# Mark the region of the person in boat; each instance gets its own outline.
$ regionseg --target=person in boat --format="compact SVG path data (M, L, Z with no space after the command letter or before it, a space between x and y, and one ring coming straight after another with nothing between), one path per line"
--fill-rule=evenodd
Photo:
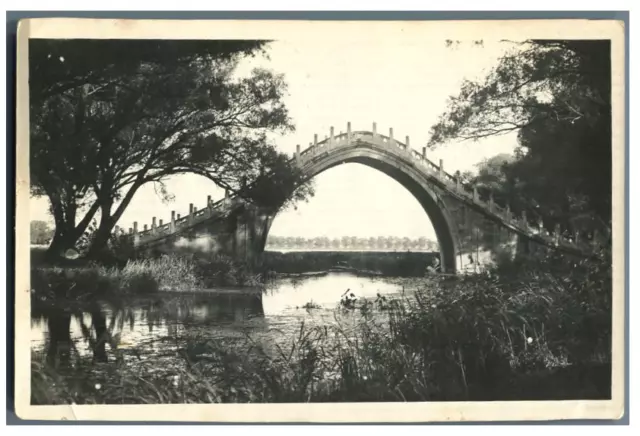
M434 257L432 260L432 264L427 267L427 271L430 273L436 273L440 272L440 261L438 257Z

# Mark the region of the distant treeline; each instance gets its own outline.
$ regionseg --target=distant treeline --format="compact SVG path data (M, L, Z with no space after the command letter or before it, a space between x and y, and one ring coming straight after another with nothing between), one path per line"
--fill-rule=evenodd
M331 238L325 237L315 237L311 238L269 235L267 242L267 249L275 250L280 249L341 249L364 250L385 250L408 251L439 251L439 247L437 241L430 240L425 237L416 238L412 239L407 237L402 238L393 236L364 237L346 236Z
M427 266L433 264L433 257L439 257L438 253L428 252L400 252L396 253L384 252L354 252L320 251L308 252L301 251L284 253L275 251L266 251L263 253L262 266L266 271L289 274L293 274L311 272L326 271L337 268L345 268L357 270L363 272L373 272L388 276L402 276L409 277L424 276Z

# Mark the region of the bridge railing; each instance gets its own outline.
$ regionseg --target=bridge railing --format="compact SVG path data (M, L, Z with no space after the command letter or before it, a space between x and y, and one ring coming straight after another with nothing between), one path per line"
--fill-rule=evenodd
M404 143L394 138L393 129L389 128L389 136L377 132L377 126L374 122L372 131L351 131L351 123L347 123L347 131L336 134L332 126L329 135L319 141L317 133L307 148L301 151L299 144L292 160L302 165L320 154L335 148L352 145L355 141L364 141L387 149L391 148L440 181L446 189L466 202L478 205L496 217L506 226L541 240L547 244L572 248L579 245L577 239L567 237L557 227L552 234L540 226L536 227L530 225L525 214L519 219L512 214L508 205L502 207L494 201L491 193L488 202L478 195L477 187L464 181L459 177L444 171L444 162L441 158L437 164L427 158L427 148L422 146L422 153L410 146L410 138L406 135ZM128 233L140 244L176 233L221 213L237 196L230 196L225 191L225 197L212 204L210 195L207 199L207 206L198 210L192 203L188 214L180 218L173 210L169 223L156 225L154 216L150 227L144 224L144 230L138 232L136 221Z
M441 158L438 165L427 158L427 150L424 146L421 153L410 146L410 139L407 135L405 143L393 138L393 128L389 129L389 136L377 132L377 126L374 122L372 131L351 131L351 124L347 123L347 132L334 135L334 128L330 128L330 135L318 142L318 136L314 134L314 142L309 144L309 148L300 151L299 146L294 157L302 164L307 160L331 148L347 145L351 145L354 141L361 140L380 146L398 149L412 161L443 183L449 191L464 199L483 208L496 217L508 227L517 230L551 245L574 248L578 247L588 248L589 244L585 241L578 241L577 237L566 236L558 227L552 233L540 226L532 226L524 214L519 218L512 214L508 205L503 207L496 203L491 194L488 201L480 197L475 186L444 170L444 162Z
M207 206L199 209L190 203L190 209L188 214L181 216L174 211L171 212L171 217L169 221L165 223L161 219L156 226L156 217L153 217L150 225L144 224L142 230L138 232L138 222L134 222L128 233L124 235L127 238L133 238L136 244L143 244L150 241L163 238L179 232L194 225L202 222L220 213L231 201L229 196L225 194L225 198L219 200L215 202L211 202L211 196L207 196Z

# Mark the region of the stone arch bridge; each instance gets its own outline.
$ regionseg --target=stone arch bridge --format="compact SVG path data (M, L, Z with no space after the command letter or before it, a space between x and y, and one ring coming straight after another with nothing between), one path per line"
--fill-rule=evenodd
M442 272L453 273L464 263L463 256L477 251L480 244L488 251L496 254L502 251L512 254L544 248L549 248L583 256L591 250L593 243L565 236L557 226L554 232L545 231L541 222L533 226L525 215L515 217L507 205L500 205L493 201L493 197L480 198L476 187L462 183L460 178L447 173L443 159L436 163L428 159L426 146L420 152L411 148L409 136L402 142L394 138L393 129L386 135L378 133L375 122L371 131L352 131L348 122L347 130L336 135L332 126L329 136L319 142L317 135L304 151L298 145L293 159L310 178L343 163L353 162L363 164L383 172L403 185L420 203L432 222L440 247ZM140 230L135 222L128 232L137 250L167 252L183 247L218 252L249 260L263 252L270 227L275 217L273 213L268 213L238 197L225 194L225 198L214 203L208 195L205 207L199 209L191 203L188 214L181 216L174 211L166 222L154 218Z

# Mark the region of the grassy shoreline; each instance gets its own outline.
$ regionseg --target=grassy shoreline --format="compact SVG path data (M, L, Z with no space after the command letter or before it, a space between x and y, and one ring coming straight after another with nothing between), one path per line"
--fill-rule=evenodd
M199 256L193 255L166 255L151 259L130 260L122 267L109 267L94 263L87 264L70 262L68 266L60 266L43 264L32 267L31 272L32 293L41 299L81 299L153 294L160 292L186 292L201 291L213 288L236 287L258 287L264 283L263 275L252 270L246 266L227 257L214 255Z
M552 399L601 399L610 397L611 363L611 263L599 261L582 261L568 266L557 259L546 259L540 262L496 268L485 273L455 278L410 278L418 291L413 295L390 300L365 301L354 307L340 309L350 322L320 328L301 325L297 335L287 344L265 344L249 338L237 347L188 335L175 338L181 344L172 364L159 368L147 362L122 358L110 363L97 363L90 358L80 359L70 368L52 368L35 354L32 365L33 404L155 403L224 402L429 401L529 400Z
M50 265L41 262L42 250L32 250L32 290L41 298L85 298L128 295L140 295L172 291L177 292L200 291L213 288L236 287L258 287L277 277L299 277L318 276L334 271L342 271L365 275L420 277L424 275L425 267L434 254L430 253L357 252L348 253L338 252L295 252L289 253L265 252L257 263L251 267L224 255L201 253L180 253L152 258L130 260L121 266L109 266L83 261L66 261L64 265Z

